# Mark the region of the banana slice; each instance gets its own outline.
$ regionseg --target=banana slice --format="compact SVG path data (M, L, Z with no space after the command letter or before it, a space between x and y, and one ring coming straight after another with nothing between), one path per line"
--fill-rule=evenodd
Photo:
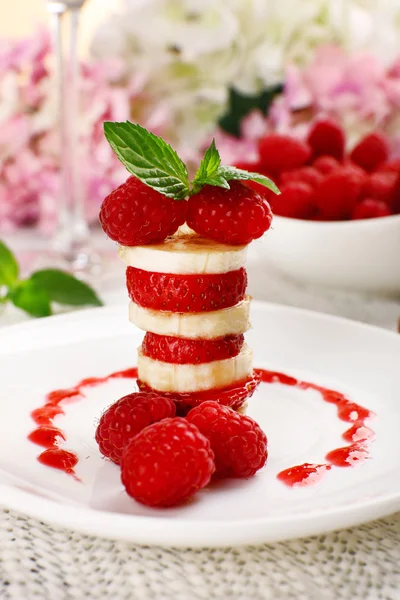
M163 362L152 359L143 355L140 348L138 358L138 378L157 391L182 393L203 391L208 389L224 387L246 378L252 373L252 350L245 344L239 354L233 358L195 365L181 365Z
M131 301L129 308L129 320L140 329L161 335L165 335L198 339L211 339L228 335L235 335L243 333L249 329L249 315L251 298L247 295L242 301L232 307L215 311L196 313L175 313L164 311L158 311L142 307Z
M160 244L154 245L130 247L122 246L118 247L118 254L120 258L126 265L149 271L163 273L185 274L224 273L242 268L246 260L246 246L232 246L213 242L196 235L185 234L169 238Z

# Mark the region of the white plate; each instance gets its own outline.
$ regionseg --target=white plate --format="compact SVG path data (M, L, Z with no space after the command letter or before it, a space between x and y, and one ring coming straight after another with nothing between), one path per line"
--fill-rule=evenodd
M340 435L349 425L337 419L334 405L323 402L317 392L300 390L278 384L262 384L250 401L248 413L261 423L269 438L269 458L267 466L249 481L226 481L201 492L191 503L179 508L156 510L139 505L126 495L120 483L118 467L101 458L93 438L97 418L105 406L133 388L132 380L116 380L87 390L87 398L68 404L56 423L67 433L66 446L81 457L76 469L81 482L62 472L42 465L35 460L41 449L26 439L34 426L29 412L42 404L47 391L73 386L83 377L104 375L133 365L142 334L127 322L125 309L118 307L89 310L7 328L0 333L0 501L5 506L62 526L97 535L128 540L138 543L168 546L218 546L267 542L323 532L380 517L400 509L400 337L386 331L340 319L290 308L254 302L252 309L252 329L248 335L248 343L254 348L255 366L282 371L341 391L376 413L373 425L377 440L371 445L371 459L354 468L333 468L319 484L300 488L289 488L275 478L280 470L305 462L321 462L329 449L345 445Z

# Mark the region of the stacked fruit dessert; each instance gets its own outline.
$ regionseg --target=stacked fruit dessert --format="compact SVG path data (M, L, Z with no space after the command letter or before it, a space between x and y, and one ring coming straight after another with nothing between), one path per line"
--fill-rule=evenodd
M119 248L119 255L127 266L127 285L131 301L129 314L131 322L147 332L139 350L138 361L139 388L167 393L177 402L180 413L206 399L218 396L224 404L238 408L253 391L256 383L252 369L252 352L244 341L244 334L249 327L250 298L246 295L247 277L245 269L245 246L229 246L194 235L181 233L157 245Z
M181 424L181 429L193 419L193 410L206 411L206 424L215 413L221 422L239 423L239 428L245 424L239 418L246 419L248 432L258 426L247 417L233 416L233 410L240 409L257 387L259 380L252 367L252 352L243 339L249 325L250 298L246 295L247 277L245 268L246 246L253 240L261 237L270 226L272 214L265 195L248 187L243 181L253 180L277 193L275 185L265 176L222 165L214 141L207 151L192 182L189 182L186 167L173 150L162 139L131 123L105 123L106 137L121 160L133 175L106 198L101 208L100 221L106 234L119 244L118 254L127 267L126 278L130 299L129 318L132 323L146 332L138 354L138 384L140 393L122 403L128 413L139 400L147 406L159 401L158 411L164 421L176 415L188 417ZM257 467L249 467L248 458L241 457L241 468L232 464L215 449L224 435L222 429L214 438L212 450L219 475L251 476L266 461L266 437L260 430L262 451L255 453ZM127 439L118 438L118 443L110 443L110 424L115 417L105 413L95 436L102 451L116 462L130 463L124 448ZM130 494L137 498L130 483L138 477L123 476L123 480ZM126 431L137 433L136 426L129 422ZM161 420L150 416L146 424L155 427L154 422ZM195 420L202 424L202 416L194 414ZM133 438L127 449L134 453Z

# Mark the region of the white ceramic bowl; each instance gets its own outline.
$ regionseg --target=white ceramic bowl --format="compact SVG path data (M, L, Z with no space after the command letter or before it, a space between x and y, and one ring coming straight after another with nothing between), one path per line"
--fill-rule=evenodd
M271 230L263 237L258 247L264 259L286 275L299 281L361 292L373 292L381 294L395 295L400 293L400 214L390 217L338 222L316 222L275 216Z

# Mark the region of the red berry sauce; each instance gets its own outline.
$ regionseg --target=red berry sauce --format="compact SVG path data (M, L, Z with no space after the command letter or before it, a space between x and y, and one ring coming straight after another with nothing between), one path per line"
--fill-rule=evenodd
M369 428L365 426L363 421L356 421L352 427L351 427L342 434L342 438L346 441L351 442L362 442L373 441L375 437L374 432Z
M62 430L50 425L43 425L32 431L27 438L32 442L38 445L42 446L46 448L52 448L56 446L60 439L65 441L65 436Z
M76 454L72 452L58 448L59 447L53 447L47 449L38 456L38 460L40 463L50 467L58 469L75 476L74 468L78 462L78 458Z
M351 467L360 464L369 458L369 452L367 446L362 443L356 443L340 448L335 449L329 452L325 457L328 462L337 467Z
M323 478L327 471L331 469L331 466L327 464L316 464L304 463L304 464L295 466L280 472L277 476L278 479L290 487L302 487L317 483Z
M74 468L78 462L78 458L76 454L70 451L59 448L60 441L66 441L66 436L62 430L54 426L53 420L57 415L64 414L64 409L60 404L77 400L84 397L84 388L86 387L99 385L115 378L130 378L135 379L137 376L137 368L131 368L126 370L116 372L104 377L98 378L86 378L82 380L76 385L70 388L55 390L47 394L44 406L37 408L31 413L31 417L39 427L34 430L28 435L28 439L32 442L47 449L36 458L39 462L47 466L61 470L76 477Z
M253 394L257 388L260 382L260 377L257 371L252 376L243 381L239 381L230 386L222 388L215 388L202 391L185 393L173 392L161 392L152 388L142 381L138 380L138 386L140 391L155 392L160 395L168 397L176 403L177 416L186 416L189 411L203 402L208 400L216 401L223 405L236 410L240 409L243 405Z
M320 386L310 382L298 380L283 373L257 369L263 383L278 383L295 387L306 390L312 389L318 391L324 401L336 405L338 419L354 424L342 434L344 440L351 443L347 446L334 449L325 456L326 464L311 464L307 463L291 467L277 474L277 478L288 486L295 487L310 485L319 481L331 467L346 467L355 466L370 458L368 444L374 440L375 436L374 432L365 425L365 421L374 417L374 413L368 409L351 401L343 393Z
M302 487L318 483L333 467L351 467L359 465L369 458L369 444L375 437L374 433L364 422L374 417L374 413L368 409L353 402L342 393L313 383L300 380L284 373L256 368L253 378L237 387L218 390L218 394L223 396L224 404L230 405L236 408L255 391L260 380L264 383L271 384L277 383L305 390L313 389L319 392L323 401L336 405L338 418L352 425L341 435L348 445L331 450L325 457L326 463L320 464L306 463L289 467L277 474L278 480L291 487ZM66 441L65 433L54 425L53 420L57 415L64 414L63 406L67 403L84 397L84 387L95 386L105 383L111 379L120 378L137 379L137 367L122 371L116 372L104 377L86 378L71 388L55 390L47 395L45 405L33 411L31 415L38 427L29 434L28 439L38 445L46 448L37 458L40 463L63 471L76 477L74 468L78 462L78 457L72 452L59 447L60 442ZM207 398L203 398L203 393L194 395L182 394L174 400L190 408L205 399L210 399L210 389L207 393ZM141 389L146 386L138 382Z

